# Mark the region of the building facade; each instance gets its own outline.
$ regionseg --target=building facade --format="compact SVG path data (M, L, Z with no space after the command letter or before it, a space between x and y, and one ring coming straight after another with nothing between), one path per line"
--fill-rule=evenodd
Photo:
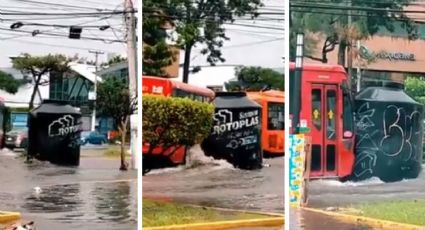
M421 75L425 74L425 53L421 51L425 50L425 22L417 21L417 39L409 39L408 35L401 21L397 21L393 23L394 31L389 31L383 27L373 36L367 38L359 41L353 46L352 65L352 79L357 79L357 76L360 76L360 86L367 85L369 81L383 80L387 80L399 82L403 82L406 76L411 75ZM338 64L338 44L335 49L327 54L328 64ZM316 49L311 56L321 57L322 46L324 42L324 38L317 34L318 41ZM410 10L416 10L425 8L425 3L423 2L406 7ZM305 62L315 63L320 62L309 58L305 58ZM349 66L346 58L345 67ZM346 51L346 57L350 54ZM411 17L414 15L407 15Z

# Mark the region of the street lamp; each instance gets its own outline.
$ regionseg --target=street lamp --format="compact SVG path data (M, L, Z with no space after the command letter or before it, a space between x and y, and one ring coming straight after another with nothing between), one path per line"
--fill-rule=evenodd
M291 98L293 105L293 113L292 122L293 132L294 134L298 134L300 129L299 123L300 119L301 103L301 82L302 74L303 60L304 38L304 34L300 33L298 33L296 37L296 52L295 67L293 83L294 97L293 99Z

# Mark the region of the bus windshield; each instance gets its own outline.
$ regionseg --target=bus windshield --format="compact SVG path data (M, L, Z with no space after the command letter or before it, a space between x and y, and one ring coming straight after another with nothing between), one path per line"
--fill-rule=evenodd
M268 129L271 130L284 130L284 103L270 102L268 102Z
M352 135L354 132L354 118L352 102L352 98L346 81L344 81L343 84L343 129L344 133L347 132L351 132Z

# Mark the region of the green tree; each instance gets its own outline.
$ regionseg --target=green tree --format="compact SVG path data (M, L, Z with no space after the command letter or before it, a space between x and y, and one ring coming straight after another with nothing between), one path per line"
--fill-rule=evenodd
M130 99L128 84L126 80L121 78L112 77L105 79L103 83L99 83L97 90L97 94L96 107L100 115L112 117L121 137L121 159L120 170L128 170L128 165L125 159L125 149L126 137L127 131L129 127L129 123L130 115L134 113L137 109L137 98Z
M143 50L142 67L142 71L144 75L158 76L166 76L166 71L165 73L164 68L171 65L176 59L177 53L173 52L170 46L167 45L166 40L168 36L164 28L167 25L171 25L171 21L164 17L153 17L148 14L143 14ZM152 5L152 1L147 1L143 3L143 8L148 7Z
M34 86L29 105L30 111L34 106L34 100L37 93L40 85L47 85L49 82L49 80L43 78L44 75L54 72L63 73L69 70L69 59L62 55L54 55L50 54L43 56L32 56L26 53L12 60L13 66L16 69L26 74L29 74L32 78Z
M150 17L165 17L173 21L176 27L177 43L184 52L183 77L183 82L187 83L190 69L191 49L196 45L203 45L201 52L206 58L210 65L214 65L218 62L225 62L220 49L223 45L224 40L230 39L225 34L225 30L222 24L233 22L235 17L249 14L253 17L257 16L256 12L258 7L262 5L261 0L248 0L242 1L238 0L218 1L196 0L147 0L143 2L143 15ZM194 69L199 70L199 68Z
M425 77L423 76L408 76L405 81L404 83L405 85L405 89L407 93L408 94L417 101L425 105Z
M347 25L348 19L347 0L326 0L319 3L313 1L309 2L291 1L291 31L302 31L306 33L319 33L324 35L324 41L321 45L322 57L312 57L325 63L327 63L327 54L338 47L338 64L343 65L345 64L347 49L351 47L356 40L369 37L377 33L382 29L392 32L398 27L403 28L410 39L417 38L416 24L409 20L403 12L403 7L410 3L412 0L400 0L368 1L352 1L352 22L350 26ZM295 48L295 33L291 33L291 47ZM391 13L381 10L375 9L384 9L393 10ZM295 52L291 52L292 56L293 60ZM329 9L323 9L324 6Z
M101 67L105 67L124 62L128 61L127 60L127 58L123 57L120 55L116 55L113 57L108 61L101 64Z
M0 89L1 89L9 93L14 94L18 91L19 86L23 84L23 81L16 80L12 75L2 71L0 71Z
M236 70L235 74L238 81L232 81L225 83L226 90L231 91L247 90L248 91L259 91L265 88L268 88L278 90L284 90L284 75L274 70L269 68L255 67L236 67L235 70Z

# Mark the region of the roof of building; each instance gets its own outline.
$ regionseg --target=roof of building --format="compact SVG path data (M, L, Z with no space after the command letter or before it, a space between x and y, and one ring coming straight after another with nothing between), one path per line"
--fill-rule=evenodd
M77 73L91 82L95 82L96 76L95 72L96 68L95 66L91 65L76 63L73 62L68 64L71 70ZM102 82L102 78L98 76L97 75L97 80L98 82Z

